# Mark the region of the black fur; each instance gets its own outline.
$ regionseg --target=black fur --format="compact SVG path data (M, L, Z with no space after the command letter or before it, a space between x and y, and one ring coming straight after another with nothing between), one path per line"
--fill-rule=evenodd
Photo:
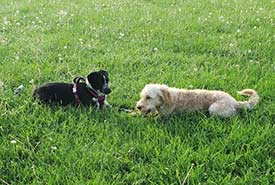
M53 83L47 83L35 89L33 93L33 97L43 103L49 104L53 104L70 105L68 104L74 105L78 105L78 104L72 90L73 88L73 84L71 83L55 82ZM105 71L101 70L99 71L90 73L87 77L88 80L91 85L94 89L103 93L107 95L107 94L111 93L111 90L108 85L109 80L108 77L108 73ZM77 77L75 78L74 78L73 82L77 84L77 94L80 100L80 103L85 106L90 106L90 105L94 106L97 104L93 101L93 97L89 92L86 86L85 79L86 78L81 77ZM104 79L105 76L105 81Z

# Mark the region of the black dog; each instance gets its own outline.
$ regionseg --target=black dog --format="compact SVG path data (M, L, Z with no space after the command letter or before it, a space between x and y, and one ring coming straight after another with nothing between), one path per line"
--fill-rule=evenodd
M109 80L108 77L108 73L103 70L98 71L90 73L86 79L82 77L77 77L73 79L73 83L61 83L63 82L48 83L41 86L34 90L33 97L39 99L41 103L52 104L70 105L79 105L90 106L90 105L94 106L98 109L103 107L108 106L107 99L107 95L111 93L111 90L108 85Z

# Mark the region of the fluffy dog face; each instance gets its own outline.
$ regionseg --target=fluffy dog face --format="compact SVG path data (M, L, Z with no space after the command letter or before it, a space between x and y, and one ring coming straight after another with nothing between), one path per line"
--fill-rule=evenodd
M167 98L168 88L166 85L152 84L147 84L143 89L140 94L141 99L138 101L136 106L139 111L144 114L147 114L151 112L156 112L159 108L161 106L167 101L166 98Z

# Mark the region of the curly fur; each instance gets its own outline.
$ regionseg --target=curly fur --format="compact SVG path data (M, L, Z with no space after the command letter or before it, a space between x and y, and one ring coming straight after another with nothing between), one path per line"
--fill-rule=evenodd
M158 84L147 84L143 89L140 94L141 98L137 103L137 107L141 113L146 114L152 112L157 112L163 115L167 115L173 112L180 112L205 111L209 111L209 114L224 117L229 117L233 115L240 109L250 109L254 107L259 101L259 97L256 91L251 89L246 89L238 93L249 97L249 101L239 101L235 100L232 96L225 92L216 90L209 90L199 89L189 90L185 89L171 88L166 85Z

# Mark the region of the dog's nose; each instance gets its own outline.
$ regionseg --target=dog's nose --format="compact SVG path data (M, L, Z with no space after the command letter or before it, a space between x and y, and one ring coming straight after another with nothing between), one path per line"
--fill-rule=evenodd
M137 109L140 110L142 109L142 106L137 106Z
M110 94L111 93L111 89L110 88L106 88L105 90L104 88L104 94Z

